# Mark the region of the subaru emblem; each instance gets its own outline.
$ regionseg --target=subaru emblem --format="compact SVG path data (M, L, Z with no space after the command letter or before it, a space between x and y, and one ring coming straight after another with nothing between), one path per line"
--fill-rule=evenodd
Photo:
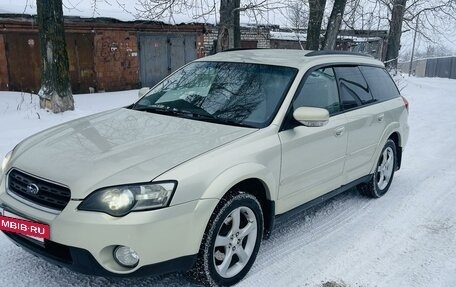
M39 192L39 187L35 184L31 183L27 185L26 189L27 193L35 195Z

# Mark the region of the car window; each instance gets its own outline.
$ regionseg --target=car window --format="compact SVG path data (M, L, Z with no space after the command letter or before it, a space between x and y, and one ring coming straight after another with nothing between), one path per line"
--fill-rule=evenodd
M225 62L195 62L186 66L169 77L150 91L134 105L133 109L144 110L171 114L176 116L221 123L261 128L267 126L274 116L281 102L297 72L295 68L245 63Z
M394 82L391 77L385 69L379 67L361 66L360 69L365 77L371 90L372 94L376 100L381 101L388 100L399 96L400 94Z
M358 107L359 106L373 102L374 100L370 93L369 88L366 81L360 71L358 67L335 67L336 75L337 73L340 89L340 93L342 105L343 109L346 110Z
M327 109L331 115L340 111L339 95L338 92L337 85L333 69L327 67L325 68L321 68L312 72L305 80L304 84L300 88L298 95L293 103L293 108L294 110L300 107L315 107Z

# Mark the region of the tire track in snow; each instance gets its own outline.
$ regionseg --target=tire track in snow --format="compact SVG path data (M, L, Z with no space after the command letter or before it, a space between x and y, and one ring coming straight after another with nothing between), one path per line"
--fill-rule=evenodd
M279 275L272 270L267 271L272 265L274 270L287 270L287 266L292 264L296 259L296 254L305 254L307 246L332 234L337 233L339 229L344 227L349 222L356 221L363 216L371 202L370 200L363 197L355 190L351 190L344 194L338 196L328 202L319 205L307 211L302 212L292 219L277 226L269 240L263 242L256 262L245 281L238 285L253 286L288 286L285 282L278 283L273 280Z

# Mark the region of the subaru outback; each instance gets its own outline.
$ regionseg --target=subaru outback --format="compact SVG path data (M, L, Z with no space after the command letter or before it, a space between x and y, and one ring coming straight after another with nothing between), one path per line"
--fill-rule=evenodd
M320 202L356 186L362 194L376 198L385 194L390 187L395 172L400 168L403 150L408 138L408 105L382 63L370 57L348 53L255 49L225 52L193 61L164 79L132 105L81 118L50 128L24 140L6 155L2 165L0 192L0 227L8 238L28 251L58 265L83 273L104 276L131 276L183 271L205 285L231 285L240 281L248 272L255 260L262 240L269 236L276 220Z

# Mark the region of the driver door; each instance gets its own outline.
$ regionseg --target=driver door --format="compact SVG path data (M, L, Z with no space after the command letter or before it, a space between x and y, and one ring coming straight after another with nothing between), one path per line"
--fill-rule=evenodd
M330 67L315 70L305 76L292 103L292 111L303 106L324 108L328 110L330 115L329 122L321 127L307 127L300 124L290 116L288 121L279 135L282 147L282 164L279 191L279 198L277 206L278 214L282 213L327 193L341 186L343 178L343 169L346 156L347 144L346 119L341 110L337 85L334 70Z

